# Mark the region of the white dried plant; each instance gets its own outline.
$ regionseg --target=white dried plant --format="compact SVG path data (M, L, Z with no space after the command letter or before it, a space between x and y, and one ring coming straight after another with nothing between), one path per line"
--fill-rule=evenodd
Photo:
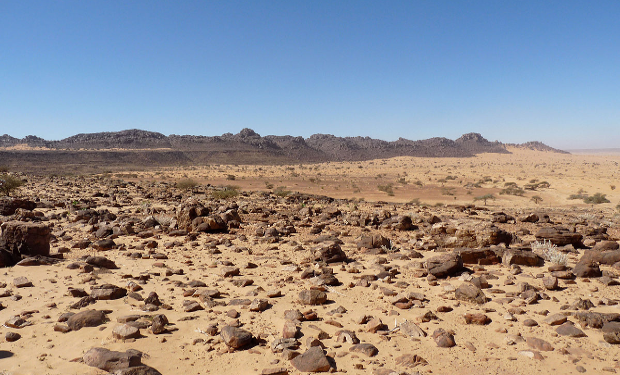
M544 259L552 263L565 266L568 264L568 256L560 251L558 249L556 245L547 240L543 240L543 242L535 241L532 245L532 250L536 251L541 252Z

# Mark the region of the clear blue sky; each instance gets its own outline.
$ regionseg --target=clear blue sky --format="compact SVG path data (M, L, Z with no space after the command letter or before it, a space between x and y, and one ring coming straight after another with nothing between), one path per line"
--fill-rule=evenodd
M467 132L479 132L488 139L509 142L539 140L558 148L620 147L620 1L466 1L366 1L288 0L206 1L106 0L54 1L0 0L0 133L20 137L31 134L57 140L74 134L135 128L170 134L218 135L248 127L262 134L310 136L315 133L329 133L341 136L368 136L392 141L398 138L423 139L438 136L454 139Z

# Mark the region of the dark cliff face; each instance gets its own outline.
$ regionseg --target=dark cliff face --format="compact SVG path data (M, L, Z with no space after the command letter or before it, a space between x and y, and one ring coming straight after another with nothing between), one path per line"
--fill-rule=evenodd
M289 135L281 136L269 135L264 137L251 129L245 128L236 134L226 133L219 136L165 135L160 133L135 129L113 132L79 134L57 141L48 141L35 136L28 136L20 140L5 134L0 137L0 147L9 147L21 144L26 144L32 147L43 147L53 149L46 152L46 156L34 158L41 163L53 164L57 153L61 151L71 152L122 149L124 153L131 152L149 152L138 155L135 160L148 165L149 158L157 158L157 166L167 165L166 158L170 158L170 165L183 165L213 163L277 164L337 161L357 161L406 156L429 157L470 157L480 153L509 153L504 144L496 141L490 142L477 133L468 133L455 140L439 137L422 140L410 140L402 138L392 142L366 137L339 137L328 134L315 134L306 139ZM530 142L522 146L533 149L560 152L539 142ZM23 153L11 158L17 162L29 151L20 151ZM132 166L131 157L122 156L128 167ZM101 163L101 157L91 159ZM139 166L137 162L132 165Z

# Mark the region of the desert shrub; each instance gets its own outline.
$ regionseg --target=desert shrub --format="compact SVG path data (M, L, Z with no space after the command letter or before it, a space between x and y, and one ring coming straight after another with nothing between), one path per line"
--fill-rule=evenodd
M441 189L441 193L442 195L446 195L453 196L455 188L451 187L442 187Z
M405 177L401 177L397 182L403 185L406 185L408 182Z
M506 195L523 196L525 193L525 191L519 187L515 184L516 185L511 185L507 188L503 189L498 193L501 195Z
M239 195L238 187L233 185L230 185L226 186L220 190L214 190L212 193L213 198L218 199L227 199L235 197Z
M3 195L10 196L10 194L16 190L24 184L24 181L14 176L4 173L6 174L0 174L0 191Z
M613 190L617 189L616 188L616 185L610 185L610 189Z
M595 195L589 196L583 199L584 203L591 204L595 204L610 203L610 201L606 198L606 194L598 193L593 194Z
M415 181L414 184L420 187L424 186L423 185L422 181L418 179L418 180Z
M274 187L273 183L271 183L267 181L265 181L265 185L267 189L273 189Z
M532 195L531 199L535 204L539 204L542 200L543 202L543 198L537 195L533 196Z
M229 180L236 180L236 176L232 174L227 174L227 175L226 179Z
M588 196L587 192L583 189L579 189L577 193L569 195L568 199L572 200L579 199L584 199L588 197Z
M378 190L384 192L388 194L388 196L394 196L393 186L390 182L389 184L383 185L379 185L377 186Z
M199 185L196 181L195 181L191 179L188 178L181 180L176 184L177 188L181 189L182 190L189 190L194 188Z
M291 194L291 192L290 190L286 190L284 186L278 186L273 192L276 196L283 197L285 197Z
M543 240L543 242L535 241L532 245L532 250L538 252L542 253L543 258L548 261L552 263L564 266L568 264L568 259L567 255L559 251L556 245L547 240Z
M0 173L8 173L9 171L9 170L8 166L4 165L0 165Z

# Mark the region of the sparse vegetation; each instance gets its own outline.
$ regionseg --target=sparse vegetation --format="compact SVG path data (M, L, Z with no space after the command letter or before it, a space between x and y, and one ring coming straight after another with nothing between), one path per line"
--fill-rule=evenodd
M595 195L589 196L583 199L584 203L591 204L595 204L610 203L609 199L606 198L606 194L598 193L593 194Z
M19 178L6 173L0 175L0 191L3 195L8 196L24 184L23 180Z
M187 178L187 179L180 180L176 185L177 187L178 188L182 190L189 190L194 188L199 185L195 180Z
M531 199L535 204L539 204L542 200L543 202L543 198L537 195L535 195L531 197Z
M291 191L286 189L284 186L279 186L273 191L274 195L281 197L285 197L291 194Z
M393 185L394 184L388 183L390 184L383 185L379 185L377 186L378 190L384 192L388 194L388 196L394 196Z
M227 175L226 179L229 180L236 180L236 176L232 174L227 174Z
M497 198L492 194L487 194L485 195L476 197L475 196L473 200L476 201L483 201L485 206L487 205L487 201L490 200L494 200Z
M239 195L238 187L233 185L228 185L223 188L224 189L218 190L214 190L212 193L213 198L218 199L227 199L235 197Z
M568 259L567 255L559 251L556 245L547 240L543 240L543 242L535 241L531 246L533 251L541 252L544 259L552 263L566 266L568 263Z

